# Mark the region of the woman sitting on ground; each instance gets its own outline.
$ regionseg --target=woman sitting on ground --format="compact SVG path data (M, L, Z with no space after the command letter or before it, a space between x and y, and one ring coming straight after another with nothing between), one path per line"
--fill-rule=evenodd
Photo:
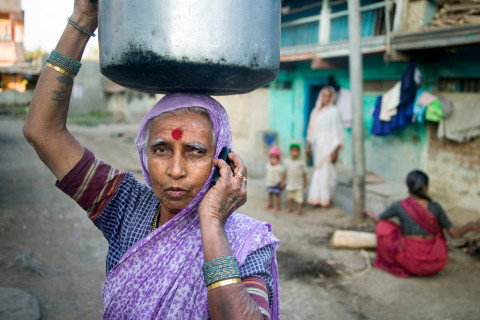
M377 223L375 230L377 238L377 256L373 265L398 277L407 277L412 275L421 276L428 276L436 274L444 269L448 259L447 245L443 232L444 228L452 238L459 238L469 231L480 231L479 223L470 222L460 227L453 226L442 207L427 196L428 188L428 176L420 170L414 170L408 174L406 181L411 196L406 199L394 203L378 217L368 210L364 210L364 215ZM387 220L396 216L400 221L400 226Z

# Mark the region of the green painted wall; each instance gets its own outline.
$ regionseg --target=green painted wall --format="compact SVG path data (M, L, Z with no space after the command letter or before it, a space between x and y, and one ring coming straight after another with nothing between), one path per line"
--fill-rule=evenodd
M296 70L290 71L281 70L276 80L270 86L270 101L269 105L270 119L269 128L278 133L278 143L283 153L288 153L288 148L291 141L296 140L304 141L304 134L307 123L305 119L306 117L307 89L309 85L315 85L326 84L329 75L333 75L337 81L342 86L348 86L348 73L344 70L329 70L325 71L319 70L310 70L310 63L300 64ZM284 85L288 84L289 89L283 89Z
M275 82L271 84L269 111L270 111L270 129L278 132L279 144L283 154L287 154L289 144L292 139L304 141L306 105L309 85L321 84L327 81L329 75L334 76L339 85L347 89L350 88L348 70L311 70L309 63L301 63L292 71L282 70ZM377 174L390 181L403 181L406 173L415 168L422 168L424 164L424 158L427 136L426 125L412 125L402 130L395 130L392 135L385 137L379 137L369 134L373 120L372 115L375 105L376 97L385 92L365 92L363 113L365 129L365 143L366 169ZM407 67L407 63L390 63L386 64L381 56L366 56L364 60L364 80L399 80ZM352 169L352 135L350 129L345 129L345 144L340 160L341 164L347 168ZM288 82L292 82L290 89L281 89Z
M395 129L391 135L385 136L377 136L370 133L373 121L372 116L377 96L365 95L363 101L364 106L363 113L365 130L364 135L364 142L366 166L366 170L379 175L389 181L402 182L409 171L418 168L423 168L425 160L427 140L427 124L412 124L403 129ZM342 153L341 162L346 168L353 168L352 137L351 129L345 129L345 141L344 150Z

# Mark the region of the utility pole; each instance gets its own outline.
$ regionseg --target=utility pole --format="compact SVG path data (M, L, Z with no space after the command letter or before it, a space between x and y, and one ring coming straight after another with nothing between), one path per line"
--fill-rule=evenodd
M352 116L353 156L353 212L354 218L360 219L362 210L365 208L365 168L364 145L363 105L363 68L361 46L361 32L360 9L360 0L348 0L348 22L350 55L349 56L350 87L352 92L353 107Z

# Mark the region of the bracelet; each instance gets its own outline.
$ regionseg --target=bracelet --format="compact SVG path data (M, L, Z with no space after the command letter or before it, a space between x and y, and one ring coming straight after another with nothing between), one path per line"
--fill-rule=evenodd
M216 288L232 284L238 283L242 283L241 279L239 278L233 278L231 279L223 280L215 282L207 286L208 291L210 291Z
M65 71L69 74L74 76L75 77L78 73L82 65L80 62L73 59L55 50L52 50L52 51L46 62L51 64L52 65L64 70Z
M69 77L73 79L75 78L75 76L69 73L63 69L53 65L52 64L47 62L46 65L46 66L51 68Z
M73 25L76 28L80 30L88 35L92 37L93 37L97 36L92 32L87 29L74 21L69 17L67 20L69 24Z
M236 259L234 256L223 256L225 257L216 258L205 263L202 267L205 283L207 287L214 283L225 279L234 278L240 278L240 273Z

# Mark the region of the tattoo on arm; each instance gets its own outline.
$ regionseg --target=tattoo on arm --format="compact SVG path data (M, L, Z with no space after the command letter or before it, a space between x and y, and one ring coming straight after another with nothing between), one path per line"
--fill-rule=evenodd
M229 192L227 196L228 199L225 199L221 202L219 210L219 213L222 218L224 224L225 224L231 212L229 212L232 207L228 204L235 204L236 200L236 197L234 193Z
M58 82L62 84L61 89L59 90L53 90L52 93L52 100L56 102L57 103L57 107L60 107L65 100L69 98L70 91L68 87L71 87L73 84L73 79L70 78L66 76L62 75L57 78Z
M69 86L73 84L73 79L70 78L70 77L63 75L60 76L56 79L61 83L67 86Z

